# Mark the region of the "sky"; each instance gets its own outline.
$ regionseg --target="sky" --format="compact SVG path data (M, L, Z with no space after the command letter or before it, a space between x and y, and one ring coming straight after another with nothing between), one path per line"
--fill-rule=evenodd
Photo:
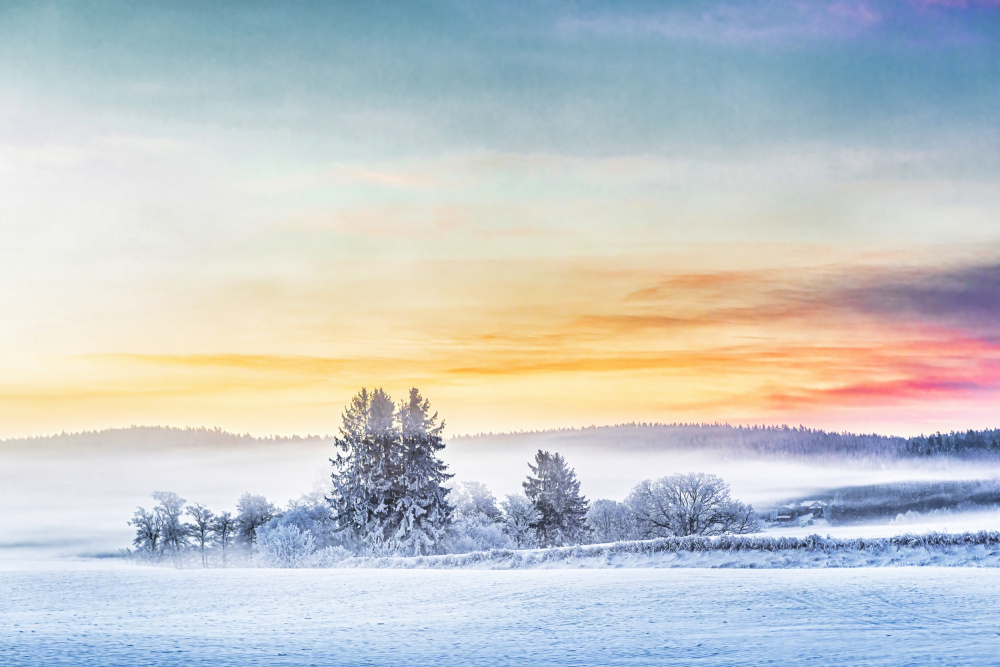
M334 433L344 405L361 386L384 386L397 397L418 385L456 434L644 421L806 424L817 428L902 434L1000 426L1000 4L994 0L676 2L75 2L6 2L0 13L0 438L142 424L210 426L257 434Z

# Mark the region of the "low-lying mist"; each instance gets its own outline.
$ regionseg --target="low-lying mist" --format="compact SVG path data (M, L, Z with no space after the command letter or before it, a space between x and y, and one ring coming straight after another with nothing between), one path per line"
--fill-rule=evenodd
M0 554L10 557L109 555L130 544L134 531L127 523L137 505L152 507L152 491L174 491L190 502L202 503L215 511L233 510L238 497L245 491L263 494L280 505L311 491L326 490L335 449L333 440L319 437L260 439L203 429L125 429L121 430L0 442ZM992 479L1000 476L998 464L930 458L911 460L877 460L854 458L769 457L719 448L710 442L670 439L668 431L646 431L632 427L624 430L606 429L456 438L449 442L441 455L458 481L483 481L498 497L519 491L537 449L562 452L581 480L583 493L590 499L606 498L623 499L640 480L696 470L719 475L731 484L734 496L759 507L833 488L908 481Z

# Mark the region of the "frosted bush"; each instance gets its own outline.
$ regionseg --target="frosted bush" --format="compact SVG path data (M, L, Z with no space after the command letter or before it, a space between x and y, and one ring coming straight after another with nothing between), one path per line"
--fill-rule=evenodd
M354 554L342 546L336 545L322 548L317 550L306 560L309 567L324 568L334 567L341 563L348 558L353 557Z
M259 565L265 567L294 568L307 566L310 557L316 550L314 538L310 532L301 530L293 524L272 526L265 526L258 529L255 550L255 554Z
M504 530L504 525L490 520L483 516L457 520L453 525L452 530L446 545L448 551L452 553L465 553L495 549L512 549L517 547L514 541Z

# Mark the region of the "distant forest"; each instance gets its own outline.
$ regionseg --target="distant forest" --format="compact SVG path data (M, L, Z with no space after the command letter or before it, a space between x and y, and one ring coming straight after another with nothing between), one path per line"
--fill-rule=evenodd
M272 436L262 437L228 432L219 428L193 427L182 428L159 426L133 426L125 428L115 428L109 429L0 440L0 448L15 449L19 447L28 447L35 449L46 446L63 447L74 449L112 449L147 450L151 451L182 448L213 448L281 445L295 443L322 442L333 438L312 435L302 436Z
M907 438L874 434L837 433L797 426L735 426L727 424L687 424L629 423L610 426L594 426L578 429L561 429L497 434L489 433L452 437L452 442L481 443L502 447L504 442L524 438L543 441L554 447L561 441L572 441L620 450L657 450L716 451L732 457L770 458L844 459L882 461L943 457L969 460L1000 459L1000 429L932 434Z
M907 438L874 434L835 433L801 426L734 426L726 424L685 424L630 423L609 426L453 436L445 440L461 447L487 447L495 451L526 439L543 448L559 449L560 443L570 442L597 450L622 451L715 451L732 458L781 458L842 459L878 461L942 457L966 460L1000 459L1000 429L932 434ZM35 437L0 440L0 447L8 450L23 447L115 448L146 449L284 446L332 441L332 436L279 436L261 437L227 432L220 429L134 426L133 427Z

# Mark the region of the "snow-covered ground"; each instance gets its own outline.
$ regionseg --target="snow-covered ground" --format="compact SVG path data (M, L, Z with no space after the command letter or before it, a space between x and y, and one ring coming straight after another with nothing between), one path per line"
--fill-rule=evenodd
M474 570L182 570L126 566L114 563L24 567L8 562L0 573L0 665L666 665L745 665L804 663L850 665L996 664L1000 655L1000 569L898 568L820 570L576 569L504 571Z

